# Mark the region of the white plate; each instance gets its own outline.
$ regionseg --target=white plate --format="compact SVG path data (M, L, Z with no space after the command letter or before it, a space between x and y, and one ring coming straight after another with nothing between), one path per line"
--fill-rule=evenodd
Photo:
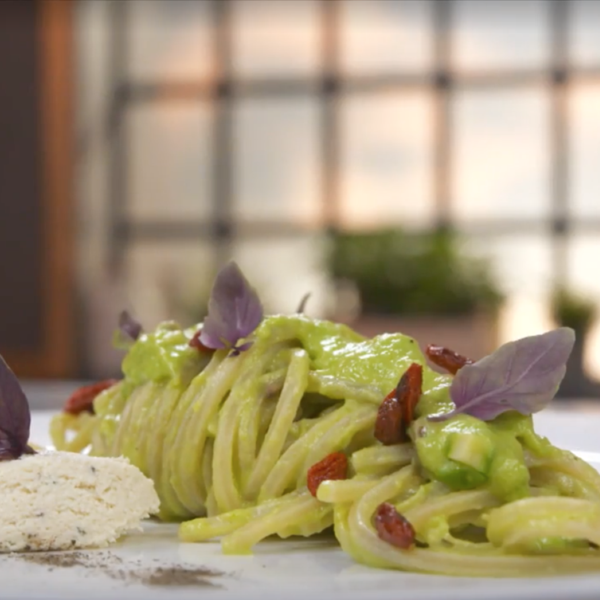
M357 565L330 540L324 538L293 541L273 541L260 544L253 556L222 556L218 543L184 544L178 543L175 525L147 523L142 534L130 536L108 550L83 552L79 558L89 566L55 566L33 562L36 555L0 556L0 597L5 598L135 598L223 600L262 598L276 598L280 600L308 600L334 597L355 600L503 600L507 598L529 600L597 600L600 588L600 575L578 576L531 579L473 579L422 575L373 569ZM208 569L223 572L220 576L205 578L207 585L157 585L149 581L152 575L157 576L159 568ZM596 439L579 436L579 455L600 470L600 455ZM37 443L47 443L48 414L34 413L31 438ZM573 431L570 415L563 413L554 424L552 415L538 428L553 439L553 426ZM600 426L600 415L594 418Z

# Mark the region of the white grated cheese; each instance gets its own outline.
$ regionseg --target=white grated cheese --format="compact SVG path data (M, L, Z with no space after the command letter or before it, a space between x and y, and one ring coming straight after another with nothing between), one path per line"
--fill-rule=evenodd
M34 455L27 455L17 460L0 462L0 552L74 549L107 546L129 531L141 529L141 520L158 512L159 502L153 483L126 459L94 457L68 452L46 452Z

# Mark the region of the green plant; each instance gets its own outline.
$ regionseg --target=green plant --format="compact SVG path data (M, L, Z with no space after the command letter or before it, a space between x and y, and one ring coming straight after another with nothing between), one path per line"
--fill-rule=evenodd
M597 315L597 309L596 305L593 301L565 288L560 288L554 292L552 300L552 312L554 320L561 326L567 326L572 328L577 332L585 332L590 328Z
M202 278L185 277L180 273L173 270L163 272L159 278L158 285L163 297L166 309L165 319L175 320L185 327L194 325L203 321L208 312L208 303L210 292L210 277L205 274Z
M456 234L450 232L410 233L399 230L382 230L368 233L338 233L333 237L327 263L328 270L333 279L352 281L359 291L363 313L391 315L408 314L412 315L425 314L458 315L497 309L503 301L503 295L495 284L488 263L463 252Z

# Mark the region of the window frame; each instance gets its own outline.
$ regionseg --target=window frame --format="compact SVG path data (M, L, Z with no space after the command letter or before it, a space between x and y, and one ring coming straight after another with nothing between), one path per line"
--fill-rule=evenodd
M310 93L318 97L320 108L319 128L321 159L320 229L327 235L341 228L340 169L342 133L338 108L340 99L352 94L375 93L380 90L401 92L415 87L430 90L434 97L433 184L435 218L434 227L440 230L455 228L451 212L453 175L452 150L457 128L451 117L453 95L457 89L507 89L542 83L547 86L550 99L550 208L546 219L487 219L461 229L474 236L505 235L538 231L541 225L546 229L551 243L553 286L563 285L568 277L568 242L574 220L569 213L568 99L570 84L573 80L600 81L600 67L577 69L568 60L570 0L544 0L549 16L550 38L550 60L547 67L458 74L452 69L451 60L453 47L452 32L456 0L433 1L433 72L423 74L389 73L368 75L347 75L340 70L340 27L341 9L339 0L319 0L321 73L319 77L237 78L232 69L232 26L234 0L209 0L214 39L212 45L215 79L209 82L185 81L167 83L156 81L133 82L128 75L128 34L130 26L129 2L112 1L111 113L109 123L111 150L109 176L111 181L109 215L109 268L114 271L122 269L126 247L139 240L162 242L181 238L211 240L214 245L215 268L229 257L234 240L241 234L244 239L301 235L315 231L311 226L287 222L245 222L242 235L237 229L233 208L233 110L235 103L247 98L272 99ZM204 101L208 99L214 104L212 136L214 181L211 197L211 218L207 221L137 221L127 216L127 182L129 145L124 124L129 107L148 102ZM586 229L600 232L599 218L586 220Z

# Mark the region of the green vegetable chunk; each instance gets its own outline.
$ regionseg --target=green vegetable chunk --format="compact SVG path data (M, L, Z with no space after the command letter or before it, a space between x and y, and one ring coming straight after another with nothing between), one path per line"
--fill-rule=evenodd
M458 415L447 421L441 422L429 422L423 416L412 426L412 435L420 463L433 479L438 480L454 490L472 489L486 484L492 493L502 500L511 500L528 496L529 472L525 464L522 447L517 438L523 433L525 416L516 414L508 419L498 417L498 424L493 421L485 422L468 415ZM507 422L514 419L514 427L508 427Z

